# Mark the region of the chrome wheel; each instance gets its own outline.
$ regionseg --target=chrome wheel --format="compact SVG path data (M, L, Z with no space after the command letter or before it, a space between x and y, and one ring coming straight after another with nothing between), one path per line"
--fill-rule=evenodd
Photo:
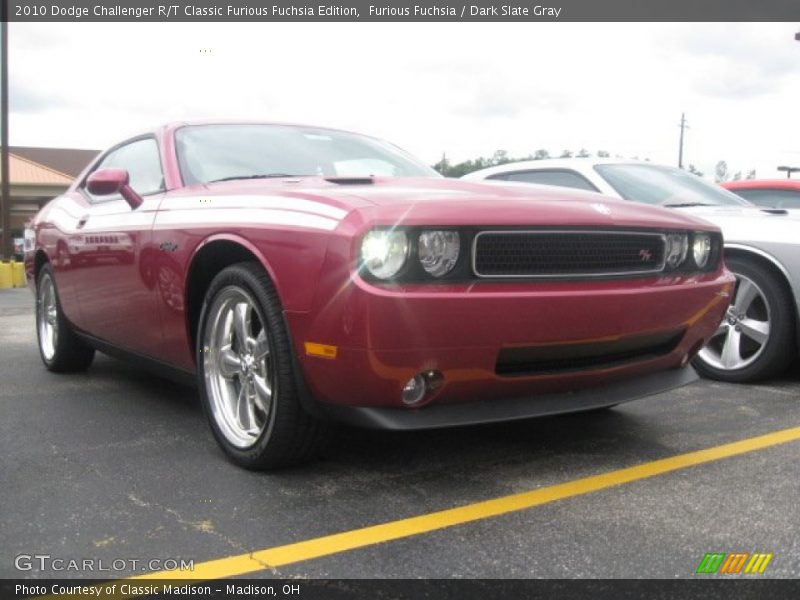
M723 321L708 343L698 354L698 358L714 368L722 370L736 370L745 368L755 362L761 355L769 339L771 326L770 311L764 292L752 279L737 273L736 288L732 302Z
M253 299L245 290L236 286L228 286L218 293L209 309L203 342L204 378L213 417L223 435L236 448L248 448L258 440L268 423L277 389L268 333Z
M38 291L37 314L38 327L40 348L44 358L48 361L52 360L55 356L58 337L58 311L55 287L51 276L47 274L42 277L40 282Z

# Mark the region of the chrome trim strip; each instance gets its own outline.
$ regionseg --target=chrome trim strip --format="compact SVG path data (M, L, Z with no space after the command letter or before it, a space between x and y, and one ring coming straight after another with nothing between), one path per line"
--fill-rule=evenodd
M473 239L471 253L471 264L473 273L476 277L484 279L558 279L581 278L598 278L628 275L644 275L663 272L665 267L666 255L666 235L662 233L631 231L599 230L578 230L569 229L565 230L487 230L478 232ZM626 235L646 235L660 238L663 246L662 259L658 267L650 270L591 273L551 274L541 275L533 275L529 274L519 275L485 275L478 272L476 262L477 240L484 234L577 234L580 233Z

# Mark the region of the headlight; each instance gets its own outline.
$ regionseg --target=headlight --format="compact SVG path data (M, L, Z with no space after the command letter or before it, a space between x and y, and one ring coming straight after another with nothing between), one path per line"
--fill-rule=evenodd
M401 230L388 230L374 230L367 233L362 240L361 247L361 258L363 266L375 277L381 279L389 279L396 275L405 264L408 254L408 239L406 233Z
M441 277L453 269L457 262L460 249L459 233L455 231L427 230L420 233L418 244L418 254L420 262L427 273L435 277Z
M697 267L703 269L707 264L710 256L712 245L711 238L708 234L700 233L695 233L693 244L693 255L694 261Z
M674 269L678 267L685 261L688 251L688 239L687 234L668 234L666 237L666 247L665 262L668 268Z

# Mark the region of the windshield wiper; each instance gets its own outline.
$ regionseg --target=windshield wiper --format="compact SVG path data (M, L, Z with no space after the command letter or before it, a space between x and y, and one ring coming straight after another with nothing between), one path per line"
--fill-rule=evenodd
M231 176L218 179L212 180L207 183L210 183L228 181L235 180L258 179L280 178L287 177L298 177L297 175L285 173L271 173L267 174L261 174L247 175Z
M683 203L672 203L662 204L661 206L674 208L691 207L718 206L713 204L698 202L685 202Z

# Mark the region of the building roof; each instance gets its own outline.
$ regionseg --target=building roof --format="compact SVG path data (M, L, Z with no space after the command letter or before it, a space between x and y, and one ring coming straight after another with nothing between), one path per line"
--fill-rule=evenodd
M11 185L39 185L68 186L72 183L73 177L67 175L17 155L9 153L9 177Z
M91 161L99 154L98 150L59 148L31 147L11 146L9 150L11 154L35 163L65 175L72 179L78 176Z

